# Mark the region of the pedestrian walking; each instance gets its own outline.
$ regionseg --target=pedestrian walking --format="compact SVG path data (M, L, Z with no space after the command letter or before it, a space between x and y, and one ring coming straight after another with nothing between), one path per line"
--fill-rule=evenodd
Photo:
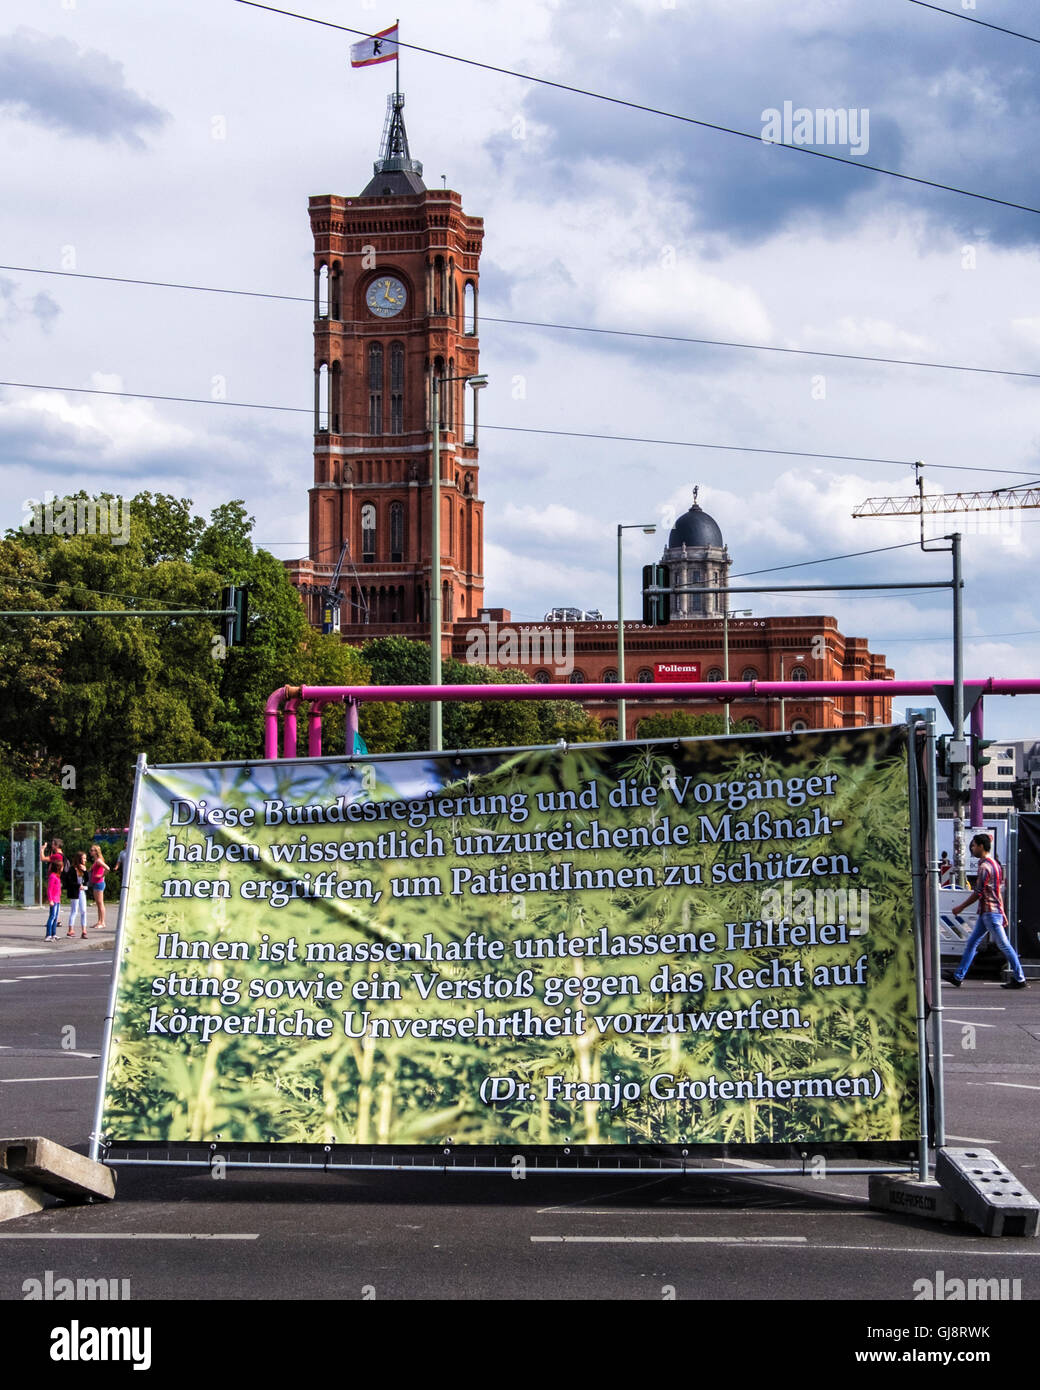
M102 929L106 927L105 914L104 893L106 884L105 877L109 867L105 861L99 845L94 844L90 846L90 857L91 861L88 873L88 882L89 890L94 899L98 914L98 920L94 925L94 929Z
M1020 960L1005 931L1006 917L1002 894L1002 870L991 853L992 841L988 833L980 832L970 841L969 850L979 861L975 887L971 895L952 910L956 916L974 902L979 903L975 927L972 932L956 969L941 972L943 979L959 988L970 967L979 946L988 933L1005 957L1012 972L1012 978L1002 984L1002 988L1025 989L1027 984Z

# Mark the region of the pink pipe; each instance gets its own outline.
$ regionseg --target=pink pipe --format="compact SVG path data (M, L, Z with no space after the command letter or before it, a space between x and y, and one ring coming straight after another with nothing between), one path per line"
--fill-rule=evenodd
M297 753L297 711L299 702L297 698L291 698L285 702L285 714L283 728L283 740L286 756L295 757Z
M355 742L359 726L359 708L357 700L349 698L346 702L345 715L345 753L349 756L353 755L355 748Z
M313 697L302 697L315 699L311 709L308 730L308 756L320 756L322 751L322 713L326 700ZM294 752L289 756L296 756Z
M952 682L880 680L858 681L778 681L646 683L592 683L556 685L420 685L284 687L274 691L267 701L265 712L265 758L278 757L278 712L286 699L294 697L323 704L334 701L474 701L519 699L618 700L699 700L712 701L829 695L850 697L910 695L934 696L936 689L951 687ZM964 681L965 687L996 695L1040 694L1040 679L989 678Z

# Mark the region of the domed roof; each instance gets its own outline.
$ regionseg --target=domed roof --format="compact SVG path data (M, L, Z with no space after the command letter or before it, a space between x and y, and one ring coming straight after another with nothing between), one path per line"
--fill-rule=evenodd
M693 504L687 512L678 518L669 535L668 548L677 548L682 546L724 548L724 543L721 531L716 521L697 504L695 488Z

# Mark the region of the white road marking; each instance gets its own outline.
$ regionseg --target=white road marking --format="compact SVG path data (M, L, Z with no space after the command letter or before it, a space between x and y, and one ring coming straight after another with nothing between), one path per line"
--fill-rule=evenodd
M76 1233L18 1233L0 1232L0 1239L25 1240L231 1240L258 1240L259 1233L224 1234L180 1233L114 1233L98 1232Z
M992 1139L983 1139L974 1137L958 1136L946 1133L946 1141L954 1140L954 1142L989 1147L997 1144L1000 1142Z
M971 1021L947 1016L942 1020L946 1023L968 1025L977 1028L995 1028L997 1025L990 1023Z
M681 1235L657 1236L653 1235L623 1236L554 1235L550 1236L530 1236L531 1243L704 1243L734 1245L775 1245L784 1246L809 1244L806 1236L691 1236Z
M10 1084L30 1082L57 1081L65 1081L89 1079L98 1079L99 1073L62 1076L49 1076L14 1078L0 1078L0 1084Z
M540 1215L560 1215L565 1209L572 1216L667 1218L680 1218L731 1217L735 1215L746 1217L797 1220L805 1213L800 1210L753 1208L665 1208L649 1210L642 1208L625 1209L617 1208L583 1208L575 1206L571 1208L551 1208L540 1211ZM844 1209L812 1211L813 1220L822 1217L839 1217L847 1219L851 1216L860 1219L875 1213ZM849 1201L860 1200L849 1197ZM876 1213L880 1216L888 1213Z
M1032 1085L1024 1083L1010 1083L995 1081L982 1083L970 1082L966 1083L972 1085L984 1085L999 1086L1009 1088L1021 1089L1040 1090L1040 1085Z
M826 1250L870 1253L920 1255L948 1255L962 1253L955 1247L907 1247L861 1244L839 1244L811 1241L806 1237L663 1237L659 1236L631 1237L533 1236L529 1238L532 1243L708 1243L712 1244L773 1246L779 1249L800 1245L813 1252ZM964 1240L964 1251L976 1255L1032 1259L1040 1259L1040 1253L1022 1250L1013 1251L979 1248L976 1235L960 1236L953 1232L953 1239Z

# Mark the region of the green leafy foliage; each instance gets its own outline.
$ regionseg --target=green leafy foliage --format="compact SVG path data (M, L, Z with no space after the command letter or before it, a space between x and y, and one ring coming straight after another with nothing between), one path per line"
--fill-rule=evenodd
M680 710L670 713L656 713L640 720L638 726L638 738L645 739L673 737L679 738L720 735L725 732L724 715L714 713L695 715ZM752 732L757 727L751 720L731 721L731 733Z

